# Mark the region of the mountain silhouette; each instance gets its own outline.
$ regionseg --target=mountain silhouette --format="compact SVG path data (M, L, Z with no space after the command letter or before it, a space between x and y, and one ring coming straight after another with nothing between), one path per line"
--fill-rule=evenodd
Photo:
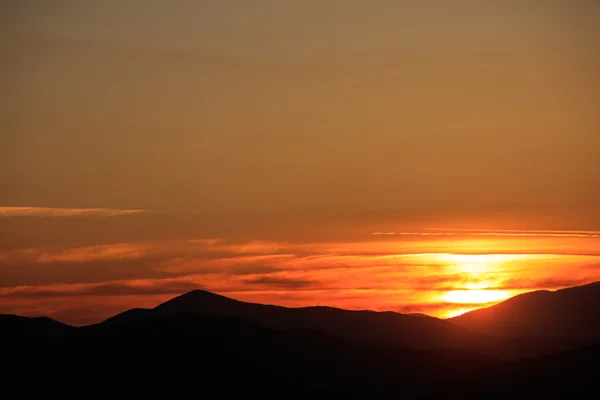
M104 335L120 327L152 317L187 314L220 316L238 318L250 321L266 328L279 330L300 329L315 330L356 342L414 349L458 350L485 354L507 360L514 360L557 352L600 343L600 337L594 336L585 337L560 335L555 336L541 335L508 335L493 328L486 331L477 331L478 327L459 324L452 320L444 320L420 314L401 314L393 312L355 311L326 307L290 308L244 302L201 290L196 290L176 297L152 309L132 309L111 317L101 323L78 328L78 332L97 333ZM21 317L11 316L15 323L0 332L4 336L18 335L29 336L44 335L48 332L55 336L69 333L69 326L47 319L34 319L30 321ZM596 323L597 315L589 316L590 324ZM532 321L536 321L535 310L530 310ZM580 323L585 326L585 319ZM517 296L516 300L524 296Z
M505 398L509 396L516 396L522 398L531 396L535 398L546 397L555 398L559 396L569 397L578 394L593 393L597 391L598 377L600 377L600 346L592 346L583 348L501 364L473 372L467 379L451 382L447 388L448 393L460 393L462 398L488 398L492 395L499 398Z
M58 337L70 334L75 328L46 317L41 317L31 318L7 314L0 314L0 336L4 336L51 337Z
M370 398L400 396L426 398L470 398L560 394L569 395L583 394L592 389L600 372L600 346L592 347L514 362L504 362L493 357L462 351L440 350L412 350L399 347L358 343L315 330L305 329L275 330L238 318L188 314L159 315L150 314L143 317L90 327L74 327L62 331L62 337L48 341L38 335L25 341L16 340L3 351L3 362L11 366L4 375L4 388L22 388L24 384L35 390L51 388L198 388L221 393L244 393L361 394ZM3 328L12 323L24 324L14 318L2 320Z
M558 338L564 337L579 338L600 338L600 285L600 281L590 284L553 291L537 291L519 295L493 306L473 311L451 319L450 321L464 328L488 334L499 335L507 337L525 337Z
M472 333L451 323L435 318L423 318L418 316L401 314L393 312L354 311L322 306L312 307L293 308L244 302L201 290L195 290L172 299L156 307L153 312L159 315L168 315L186 313L193 313L207 315L215 315L244 318L271 329L286 329L301 328L318 330L359 342L380 343L389 343L412 348L453 348L466 338L471 338Z
M254 393L259 392L315 394L360 394L368 396L451 397L468 398L581 394L593 389L599 371L600 341L595 334L598 321L595 305L597 300L598 283L551 292L536 292L519 296L493 307L467 314L486 316L477 328L486 333L475 332L465 324L424 315L407 315L390 312L354 311L325 307L292 308L243 302L205 291L193 291L174 298L152 309L131 309L95 325L72 327L48 318L29 318L12 315L0 315L0 336L8 343L3 352L3 362L11 367L4 377L4 387L122 388L199 387L222 393ZM563 323L574 323L574 328L560 328ZM495 331L490 322L506 329ZM544 336L545 329L556 329Z
M271 329L310 329L317 330L357 342L398 346L413 349L439 349L471 351L511 360L562 351L596 343L596 340L582 340L578 338L526 337L504 337L492 334L478 332L470 328L462 327L450 321L419 314L401 314L393 312L354 311L328 307L313 307L293 308L244 302L201 290L194 290L163 303L153 309L133 309L117 315L87 329L97 329L109 325L114 326L154 315L192 314L225 316L245 319Z
M279 330L269 329L243 319L195 314L175 314L171 315L153 315L112 324L100 324L91 329L75 328L56 341L28 341L27 345L9 349L3 355L4 362L11 365L7 382L28 382L29 387L134 387L138 388L181 387L201 387L222 392L253 392L288 391L313 393L325 389L348 393L364 392L371 395L395 390L400 387L406 393L425 393L430 380L445 382L484 368L500 364L499 360L488 356L460 351L412 350L397 347L369 345L346 340L323 332L305 329Z

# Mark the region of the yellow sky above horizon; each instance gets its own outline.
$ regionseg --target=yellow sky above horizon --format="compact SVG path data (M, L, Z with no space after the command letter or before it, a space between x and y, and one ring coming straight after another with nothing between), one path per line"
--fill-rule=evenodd
M220 1L155 0L7 1L0 3L0 43L5 55L0 62L0 275L0 294L5 312L45 313L70 322L92 321L131 306L148 306L198 285L242 299L296 306L314 304L432 313L441 317L534 288L557 288L596 279L600 211L600 5L590 1L394 1L390 0Z

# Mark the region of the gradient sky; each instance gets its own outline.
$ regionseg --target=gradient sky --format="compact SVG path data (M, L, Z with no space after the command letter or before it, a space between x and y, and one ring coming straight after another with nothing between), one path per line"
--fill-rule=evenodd
M593 1L363 1L354 0L254 1L160 1L156 0L8 1L0 4L0 41L4 55L0 60L0 312L53 316L71 323L93 322L131 306L148 306L198 286L238 298L288 305L324 304L353 308L387 309L447 316L468 308L536 288L552 289L600 279L600 24L600 6Z

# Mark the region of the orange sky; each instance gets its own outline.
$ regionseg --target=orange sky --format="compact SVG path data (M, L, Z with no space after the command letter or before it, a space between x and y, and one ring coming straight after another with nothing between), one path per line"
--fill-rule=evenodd
M541 289L554 289L588 283L600 279L600 231L472 230L436 229L380 231L368 230L370 223L362 223L363 235L341 241L288 239L282 240L181 236L165 236L161 239L116 241L76 242L77 231L68 230L78 220L91 231L104 230L111 237L107 220L118 220L130 226L160 231L150 212L127 212L123 210L27 209L2 208L0 216L14 225L36 222L38 226L46 226L48 236L73 238L73 242L53 243L41 246L26 245L3 249L0 254L2 312L26 315L46 315L73 324L93 323L131 307L150 307L189 290L201 288L241 300L290 306L326 305L352 309L392 310L406 313L419 312L445 318L475 308L495 303L522 292Z
M556 288L597 279L600 220L600 39L600 5L592 1L547 2L542 0L489 2L475 0L402 2L385 0L225 1L98 0L48 2L7 0L0 4L0 40L4 54L0 67L0 312L53 316L72 323L92 322L132 306L150 306L192 288L201 287L241 299L289 305L323 304L351 308L389 309L445 316L534 288Z

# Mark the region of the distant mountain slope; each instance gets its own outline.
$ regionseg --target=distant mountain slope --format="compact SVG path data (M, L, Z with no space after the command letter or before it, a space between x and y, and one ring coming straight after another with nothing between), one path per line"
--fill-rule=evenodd
M46 317L29 318L15 315L4 314L0 314L0 336L6 337L38 336L42 337L63 336L72 332L75 328Z
M310 330L271 330L241 319L191 314L153 315L113 324L99 325L92 329L76 328L70 336L53 341L28 341L26 345L9 348L3 355L3 361L11 366L5 377L6 384L20 386L25 383L30 387L106 388L117 387L156 388L161 387L200 388L222 392L283 391L289 393L318 393L324 389L348 393L362 392L371 395L399 389L405 394L424 393L433 381L443 382L501 363L492 357L457 351L416 351L394 347L366 345L342 339L322 332Z
M174 298L152 309L133 309L117 315L99 324L81 328L85 330L99 330L106 332L108 327L114 329L123 324L158 315L199 314L242 318L272 329L308 329L317 330L354 341L375 344L391 345L414 349L445 349L469 351L492 355L506 360L537 356L584 346L597 343L596 341L568 338L507 338L479 333L467 328L461 327L449 321L421 315L408 315L391 312L354 311L325 307L292 308L243 302L205 291L196 290Z
M535 292L519 296L487 309L475 311L448 321L421 315L408 315L391 312L355 311L324 307L291 308L243 302L205 291L196 290L176 297L152 309L133 309L114 316L99 324L77 328L77 332L108 334L122 326L153 317L185 314L208 315L241 318L271 329L311 329L357 342L417 349L432 349L461 350L491 355L507 360L536 356L600 343L598 303L599 283L552 292ZM54 336L69 335L74 328L46 318L27 319L15 316L0 316L0 336Z
M194 313L208 315L215 315L244 318L269 328L278 329L304 328L313 329L360 342L379 343L391 343L412 348L457 348L464 340L473 340L474 333L441 319L402 314L391 312L354 311L325 307L292 308L243 302L208 292L196 290L174 298L156 307L153 311L159 315L168 315L184 313Z
M451 319L450 321L462 327L484 333L512 337L562 337L585 338L600 338L600 281L591 284L554 291L537 291L520 295L493 306L473 311Z

